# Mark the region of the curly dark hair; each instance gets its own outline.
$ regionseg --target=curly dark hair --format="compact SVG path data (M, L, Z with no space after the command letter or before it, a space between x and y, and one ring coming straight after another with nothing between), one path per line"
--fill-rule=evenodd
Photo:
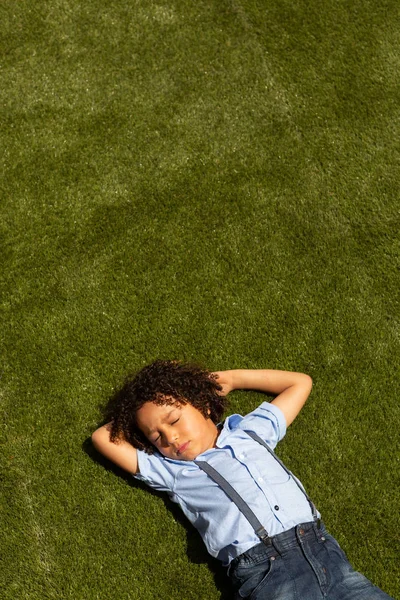
M176 403L183 405L189 403L201 412L207 418L211 418L215 425L220 421L227 404L227 398L218 393L222 388L218 383L215 375L199 366L172 360L158 360L145 367L134 376L128 376L122 388L117 391L110 399L105 410L106 421L111 423L110 440L114 442L123 439L129 442L136 448L145 451L151 455L154 451L154 447L137 426L136 413L146 402L152 402L159 405L172 405Z

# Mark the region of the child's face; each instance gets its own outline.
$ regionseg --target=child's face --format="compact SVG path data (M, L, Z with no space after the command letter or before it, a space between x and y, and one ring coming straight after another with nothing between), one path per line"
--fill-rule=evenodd
M201 412L190 404L158 405L152 402L146 402L136 413L137 424L144 434L160 453L169 458L177 460L194 460L198 455L207 450L214 447L218 434L218 429L210 418L205 418Z

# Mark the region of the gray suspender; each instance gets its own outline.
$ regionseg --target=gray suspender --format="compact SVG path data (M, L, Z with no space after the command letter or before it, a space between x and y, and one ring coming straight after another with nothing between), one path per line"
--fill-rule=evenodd
M193 461L220 486L225 493L237 506L250 523L260 540L267 545L271 542L267 532L252 510L242 498L224 477L210 465L204 461Z
M257 434L251 431L246 431L246 433L256 441L265 447L268 451L275 459L286 472L294 481L298 487L302 492L305 496L310 506L312 513L314 521L318 520L316 507L308 495L305 490L299 482L296 477L294 477L287 467L283 463L276 455L266 442L260 438Z
M238 508L250 523L259 539L266 545L270 545L270 538L267 532L252 510L226 479L210 465L205 461L194 461L206 474L218 484L229 498L235 503ZM251 431L245 431L249 436L267 449L267 450L294 481L305 496L311 508L314 520L319 528L320 524L315 506L304 489L295 477L291 473L264 440L263 440L255 433Z

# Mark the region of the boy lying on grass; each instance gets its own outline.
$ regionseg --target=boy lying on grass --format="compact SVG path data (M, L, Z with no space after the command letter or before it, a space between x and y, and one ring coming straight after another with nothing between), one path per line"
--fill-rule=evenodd
M336 540L328 534L317 510L298 479L291 474L272 451L282 438L309 396L312 386L311 378L305 374L273 370L234 370L211 373L198 367L174 361L156 361L128 380L107 405L107 424L93 432L92 438L94 446L109 459L156 490L166 491L200 533L209 552L226 566L237 598L288 600L328 600L387 599L390 597L352 568ZM235 414L219 424L227 403L226 396L234 389L256 390L276 395L272 402L264 402L245 417Z

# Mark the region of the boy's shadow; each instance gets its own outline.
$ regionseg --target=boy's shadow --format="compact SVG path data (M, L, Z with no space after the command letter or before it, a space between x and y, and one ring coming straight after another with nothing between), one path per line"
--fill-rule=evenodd
M215 584L221 595L219 600L231 600L233 594L229 578L227 577L226 572L218 560L210 556L205 549L204 544L195 528L188 522L178 505L170 500L167 494L158 492L150 488L143 483L135 479L128 473L114 464L95 450L90 437L83 442L82 447L83 451L95 462L102 465L105 469L112 472L123 480L130 486L142 489L156 497L161 498L168 510L172 512L174 519L182 525L186 531L187 541L187 555L192 562L197 564L206 563L213 575Z

